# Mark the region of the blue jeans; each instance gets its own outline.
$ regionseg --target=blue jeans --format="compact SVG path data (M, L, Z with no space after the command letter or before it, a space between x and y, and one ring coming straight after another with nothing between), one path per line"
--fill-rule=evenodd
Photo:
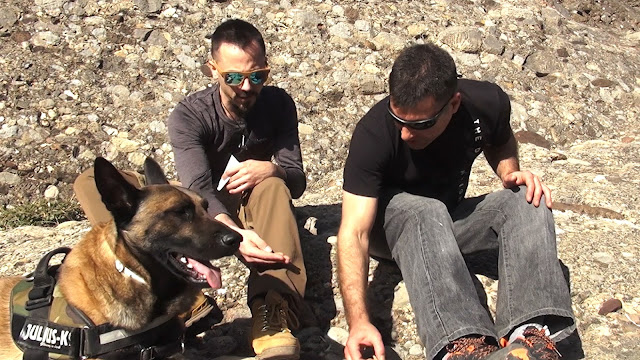
M533 319L548 325L555 342L568 336L576 327L571 305L570 293L557 257L554 223L552 213L544 204L544 198L537 208L525 200L526 187L500 190L480 197L464 199L451 213L441 201L398 191L388 191L380 197L378 213L370 241L370 254L374 256L393 259L400 268L416 318L419 334L424 345L427 358L432 359L451 341L470 334L486 335L497 339L506 335L516 327ZM472 278L472 272L499 279L495 325L479 299Z

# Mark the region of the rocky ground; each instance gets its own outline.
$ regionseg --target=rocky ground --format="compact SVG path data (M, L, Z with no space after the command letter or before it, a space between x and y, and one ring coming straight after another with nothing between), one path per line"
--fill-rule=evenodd
M494 81L503 87L512 98L512 125L521 144L522 166L540 174L553 191L560 258L570 271L573 302L584 352L569 350L564 358L609 359L639 359L640 327L640 190L640 132L636 123L640 110L640 1L584 0L500 0L354 1L288 0L275 1L81 0L0 0L0 205L9 207L41 199L72 199L72 180L98 156L105 156L119 167L140 170L145 156L154 156L174 179L174 166L164 121L179 99L211 83L199 70L210 48L207 36L223 19L235 17L251 21L262 31L267 42L273 84L286 89L297 102L304 162L310 187L296 204L310 278L306 297L317 318L318 326L301 330L304 359L340 359L347 328L335 275L335 237L339 223L342 170L351 133L356 122L375 102L385 96L387 76L396 54L408 44L434 41L451 52L463 77ZM249 313L244 301L247 270L233 258L219 261L224 270L224 287L214 294L226 316L222 323L187 345L186 359L251 357L246 338ZM423 359L406 291L396 270L372 261L371 311L393 351L402 359ZM31 270L41 254L60 245L73 245L88 227L87 221L63 223L54 228L26 227L0 231L0 274L22 274ZM500 188L490 169L480 158L474 169L469 196ZM604 315L597 314L604 301L613 298L620 300L623 309ZM484 278L490 307L494 304L496 284Z

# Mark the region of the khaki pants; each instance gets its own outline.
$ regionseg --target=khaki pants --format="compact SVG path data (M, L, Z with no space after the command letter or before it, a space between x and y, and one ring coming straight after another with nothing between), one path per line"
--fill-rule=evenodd
M237 209L236 215L240 222L241 227L254 230L275 252L282 252L290 257L291 263L285 267L280 266L260 270L250 267L251 271L248 282L248 300L250 305L252 298L259 295L264 296L268 290L272 289L282 294L290 295L295 302L299 301L303 298L307 279L300 243L300 239L296 222L290 192L282 179L273 177L265 180L252 189L249 196L245 196ZM82 173L74 183L74 191L87 217L92 225L109 221L113 218L102 202L95 183L93 167ZM132 171L120 171L126 180L138 188L144 186L144 177Z

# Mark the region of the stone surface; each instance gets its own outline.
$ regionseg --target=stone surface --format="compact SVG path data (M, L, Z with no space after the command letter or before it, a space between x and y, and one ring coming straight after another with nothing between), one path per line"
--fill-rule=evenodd
M340 219L342 172L351 134L359 118L386 94L388 73L398 52L408 44L434 41L449 50L457 61L459 74L468 78L494 81L504 88L512 100L512 127L519 135L522 167L540 174L553 193L559 256L570 271L573 302L586 359L637 359L640 280L640 132L636 123L640 113L640 17L638 0L490 1L321 1L299 0L266 1L88 0L13 0L0 7L0 205L6 208L57 195L57 199L73 199L72 181L100 155L114 161L119 168L141 170L143 157L151 155L177 180L165 123L168 115L181 98L215 81L198 70L207 58L210 44L207 37L219 22L232 16L253 22L265 35L271 68L271 83L287 90L296 102L308 189L296 202L299 229L312 217L314 233L300 230L309 278L306 296L319 324L312 330L303 330L303 359L342 359L342 346L326 334L331 329L348 330L335 271L335 242ZM249 312L246 306L246 268L233 257L216 261L223 270L223 288L213 293L226 317L224 321L187 346L185 359L253 359L247 338ZM398 269L371 260L370 273L373 317L388 345L387 353L408 360L422 359L414 318ZM71 222L52 228L28 227L0 231L0 274L22 274L30 272L41 254L56 247L73 245L88 228L87 222ZM474 166L468 196L478 195L501 188L491 168L480 158ZM606 316L597 315L602 304L611 297L622 301L623 308ZM495 310L496 282L483 278L489 308ZM579 358L574 353L562 358Z

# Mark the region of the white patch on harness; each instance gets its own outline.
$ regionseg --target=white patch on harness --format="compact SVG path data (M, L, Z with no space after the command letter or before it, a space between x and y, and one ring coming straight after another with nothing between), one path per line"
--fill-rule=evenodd
M24 341L39 342L40 347L59 349L70 346L71 338L71 332L66 330L51 328L47 326L38 324L26 323L22 329L19 336Z

